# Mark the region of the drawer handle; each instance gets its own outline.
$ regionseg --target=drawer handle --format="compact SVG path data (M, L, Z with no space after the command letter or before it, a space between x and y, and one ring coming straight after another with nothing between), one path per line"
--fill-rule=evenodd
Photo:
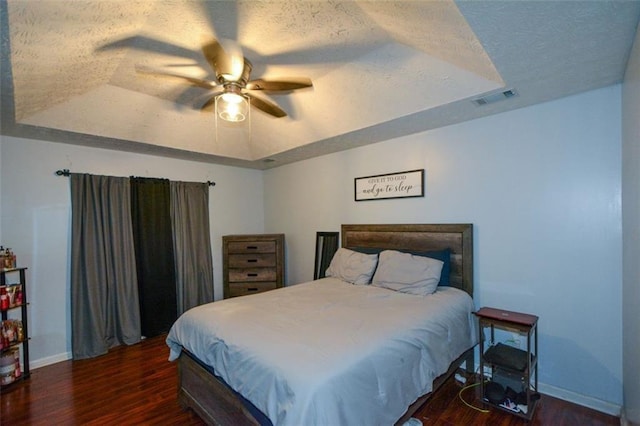
M246 249L248 249L255 250L259 248L256 246L247 246Z
M258 288L252 287L251 288L247 288L247 291L253 292L258 291Z
M252 277L256 277L259 275L256 273L248 273L247 276Z
M248 259L247 262L250 263L256 263L259 261L256 259Z

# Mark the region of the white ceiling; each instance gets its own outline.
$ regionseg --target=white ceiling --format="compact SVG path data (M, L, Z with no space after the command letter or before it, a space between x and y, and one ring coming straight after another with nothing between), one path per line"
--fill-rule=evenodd
M313 1L47 0L0 0L2 79L1 134L153 154L262 169L480 117L621 82L640 16L640 1ZM215 115L198 111L207 90L187 87L181 80L135 73L136 65L202 78L214 78L200 50L203 41L213 37L237 40L254 67L252 77L306 76L313 80L314 88L269 97L289 114L278 119L252 109L250 125L233 130L216 124ZM513 88L518 96L478 107L473 98Z

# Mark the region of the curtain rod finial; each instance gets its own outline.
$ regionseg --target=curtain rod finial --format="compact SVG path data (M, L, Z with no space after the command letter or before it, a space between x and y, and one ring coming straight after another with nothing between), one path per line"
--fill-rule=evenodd
M63 170L58 170L54 173L58 176L69 176L70 174L70 173L69 169L61 169Z

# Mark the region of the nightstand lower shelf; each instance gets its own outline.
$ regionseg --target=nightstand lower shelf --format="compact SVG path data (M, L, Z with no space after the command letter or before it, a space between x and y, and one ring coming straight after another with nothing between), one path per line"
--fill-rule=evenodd
M501 410L522 418L528 421L532 419L539 399L538 386L538 373L537 316L491 308L482 308L477 312L480 342L480 368L482 379L480 387L481 397L484 403ZM526 336L526 349L521 349L502 343L495 343L495 332L496 328ZM485 348L484 328L489 328L490 332L489 347ZM490 378L484 378L488 373Z
M526 407L526 411L522 411L522 408L516 405L514 408L510 408L505 405L501 404L496 404L492 403L485 399L484 403L502 411L504 411L522 418L528 421L532 419L539 399L535 399L530 403L530 407L528 406Z

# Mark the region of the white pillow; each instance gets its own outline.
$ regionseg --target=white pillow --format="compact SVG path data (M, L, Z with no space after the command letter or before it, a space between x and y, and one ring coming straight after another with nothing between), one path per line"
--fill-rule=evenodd
M435 292L440 278L443 262L439 260L427 257L418 256L391 250L384 250L379 255L378 265L373 278L372 285L410 294L421 295L427 295Z
M326 272L325 276L338 278L350 283L361 285L370 283L378 261L378 254L367 254L361 253L344 248L339 248L336 252Z

